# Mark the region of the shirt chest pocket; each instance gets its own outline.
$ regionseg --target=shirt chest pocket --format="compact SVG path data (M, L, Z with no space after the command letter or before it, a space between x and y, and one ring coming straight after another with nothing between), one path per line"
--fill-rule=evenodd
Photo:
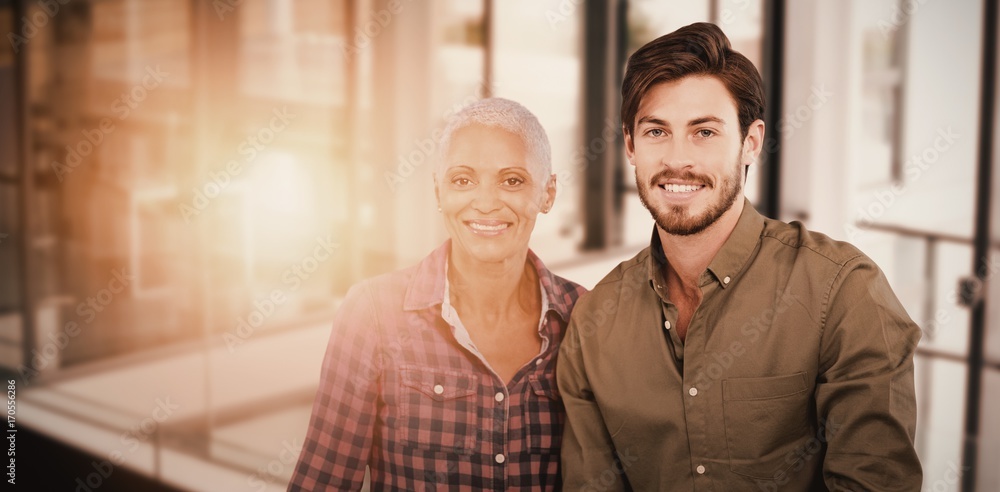
M530 452L559 454L562 434L564 407L556 385L554 375L545 375L531 374L529 378L528 393L524 409L525 431Z
M403 442L414 447L436 451L470 454L475 448L477 441L478 418L477 403L478 375L451 370L410 366L401 368L398 392L399 428Z
M726 436L731 470L735 473L759 479L774 479L795 464L796 451L811 435L811 410L806 373L801 372L790 375L769 377L728 379L723 381L724 416Z

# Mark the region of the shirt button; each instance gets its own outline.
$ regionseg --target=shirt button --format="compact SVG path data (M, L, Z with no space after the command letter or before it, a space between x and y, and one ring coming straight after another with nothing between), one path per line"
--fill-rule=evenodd
M689 390L689 395L692 396L696 396L698 393L698 391L695 387L691 387Z
M723 283L726 284L730 283L731 279L731 277L729 276L727 276L723 279Z
M505 398L503 393L501 392L497 392L495 396L495 400L498 402L502 402L504 399Z
M442 385L438 384L439 385L435 385L433 389L434 393L439 395L443 394L444 390L444 388Z
M696 468L697 473L700 474L700 475L705 473L706 469L703 465L698 465Z
M543 362L543 360L541 359L536 359L535 361L535 365L537 366L542 364Z
M668 320L664 322L664 328L668 330L671 328L671 324L669 320Z
M501 464L505 462L505 456L502 454L497 454L495 457L495 461L499 464Z

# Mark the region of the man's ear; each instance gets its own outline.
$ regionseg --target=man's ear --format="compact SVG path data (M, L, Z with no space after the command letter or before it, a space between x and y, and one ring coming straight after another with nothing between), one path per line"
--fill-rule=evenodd
M622 129L623 133L625 152L626 152L626 156L630 164L634 165L634 159L633 159L635 152L634 148L634 144L631 133L627 128L623 125Z
M763 121L759 119L751 123L749 127L743 143L743 148L741 158L741 163L745 166L749 166L756 162L763 148L765 133L765 125Z

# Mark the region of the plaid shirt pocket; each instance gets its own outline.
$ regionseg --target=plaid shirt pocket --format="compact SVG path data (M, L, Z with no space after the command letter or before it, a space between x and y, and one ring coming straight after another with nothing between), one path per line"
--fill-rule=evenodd
M477 395L479 378L476 374L443 369L414 366L405 366L400 368L401 376L399 389L400 427L402 442L421 449L469 455L475 450L477 445L478 414Z
M564 406L557 388L554 373L544 375L536 374L529 375L529 388L525 408L525 426L529 451L539 453L558 453L561 441L564 410Z

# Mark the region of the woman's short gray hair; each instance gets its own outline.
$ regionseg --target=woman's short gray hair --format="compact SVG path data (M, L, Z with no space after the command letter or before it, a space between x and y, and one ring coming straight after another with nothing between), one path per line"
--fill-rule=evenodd
M448 120L440 142L437 168L435 172L436 182L441 179L445 170L446 160L453 135L457 130L474 124L501 129L519 136L526 146L529 162L525 163L531 173L540 179L542 185L546 182L551 172L551 148L545 131L535 115L524 106L512 100L494 97L480 100L465 107Z

